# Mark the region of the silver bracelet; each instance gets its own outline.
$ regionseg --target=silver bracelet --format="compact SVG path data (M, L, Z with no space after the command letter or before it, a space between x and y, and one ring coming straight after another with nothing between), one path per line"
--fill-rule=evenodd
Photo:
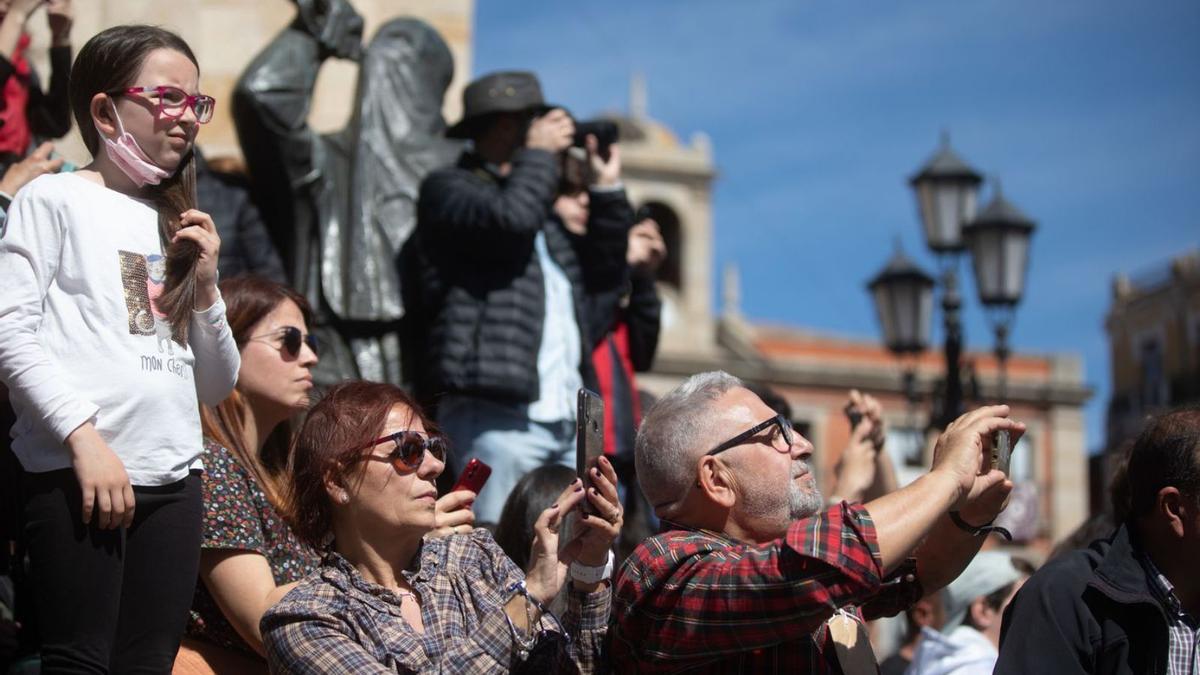
M509 627L519 660L525 661L536 645L537 639L531 622L527 627L527 633L523 637L504 608L512 598L521 595L525 599L527 622L529 622L531 617L530 605L531 599L523 580L512 583L506 590L506 598L501 604L501 610Z

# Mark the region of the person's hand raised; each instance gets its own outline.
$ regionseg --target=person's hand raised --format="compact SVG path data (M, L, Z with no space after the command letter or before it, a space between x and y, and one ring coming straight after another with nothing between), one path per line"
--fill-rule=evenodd
M957 509L971 495L980 495L997 483L1005 481L1005 475L999 471L989 471L981 475L985 448L989 447L991 433L1001 429L1008 429L1012 435L1014 445L1026 428L1023 424L1009 419L1009 407L1004 405L982 407L964 414L950 424L935 445L932 472L943 472L954 477L958 486L958 498L955 503Z
M73 23L74 14L73 13L72 0L47 0L47 18L52 40L52 47L70 46L70 33Z
M431 536L438 537L447 536L451 534L464 534L469 533L474 529L475 515L471 508L477 494L470 490L463 489L450 492L437 499L435 510L435 529L431 532Z
M654 275L667 255L667 249L657 223L652 218L646 218L632 227L628 235L627 263L631 269L638 273L650 276Z
M539 117L535 117L530 123L526 138L526 147L544 150L554 153L560 152L571 146L574 137L575 129L574 123L566 111L556 108Z

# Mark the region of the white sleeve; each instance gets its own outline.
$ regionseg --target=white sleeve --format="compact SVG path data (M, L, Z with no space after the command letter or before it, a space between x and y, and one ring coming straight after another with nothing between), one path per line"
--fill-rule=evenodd
M0 228L0 377L15 398L27 405L40 417L43 424L62 440L82 424L94 418L99 409L94 403L80 398L72 388L63 384L66 380L42 348L37 337L42 322L44 299L58 271L66 230L55 201L47 198L39 191L27 189L20 192L8 211L7 219Z
M240 363L240 353L227 322L225 305L218 291L218 298L213 305L202 311L193 311L189 334L189 343L195 357L194 371L197 396L201 403L215 407L232 392L237 380Z

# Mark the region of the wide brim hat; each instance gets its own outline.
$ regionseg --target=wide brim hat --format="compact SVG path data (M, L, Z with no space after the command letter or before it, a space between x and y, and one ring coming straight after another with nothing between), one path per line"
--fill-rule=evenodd
M560 106L547 104L544 99L539 81L533 73L525 71L503 71L485 75L470 83L463 91L463 117L459 122L447 129L446 136L453 138L470 138L476 131L480 122L490 116L499 113L526 112L541 114Z

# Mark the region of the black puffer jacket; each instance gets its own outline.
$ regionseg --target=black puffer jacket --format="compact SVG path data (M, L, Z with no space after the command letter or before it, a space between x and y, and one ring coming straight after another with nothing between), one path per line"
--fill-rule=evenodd
M404 327L406 373L423 402L429 404L445 393L465 394L518 404L535 401L538 395L537 355L544 323L544 280L534 243L537 232L544 232L550 254L574 286L576 320L582 337L581 371L585 384L596 387L588 353L606 322L610 321L625 279L625 251L633 214L623 191L591 193L589 229L585 237L571 236L551 212L560 174L555 156L542 150L521 149L514 156L510 173L503 179L491 173L474 154L464 154L457 166L432 173L423 182L420 193L417 230L400 258L407 313Z
M1167 672L1169 631L1164 610L1152 594L1144 569L1135 557L1135 546L1125 525L1108 540L1096 540L1086 549L1072 551L1046 565L1027 581L1004 612L999 656L994 672L999 675L1029 675L1043 673L1054 675L1097 674L1159 675Z

